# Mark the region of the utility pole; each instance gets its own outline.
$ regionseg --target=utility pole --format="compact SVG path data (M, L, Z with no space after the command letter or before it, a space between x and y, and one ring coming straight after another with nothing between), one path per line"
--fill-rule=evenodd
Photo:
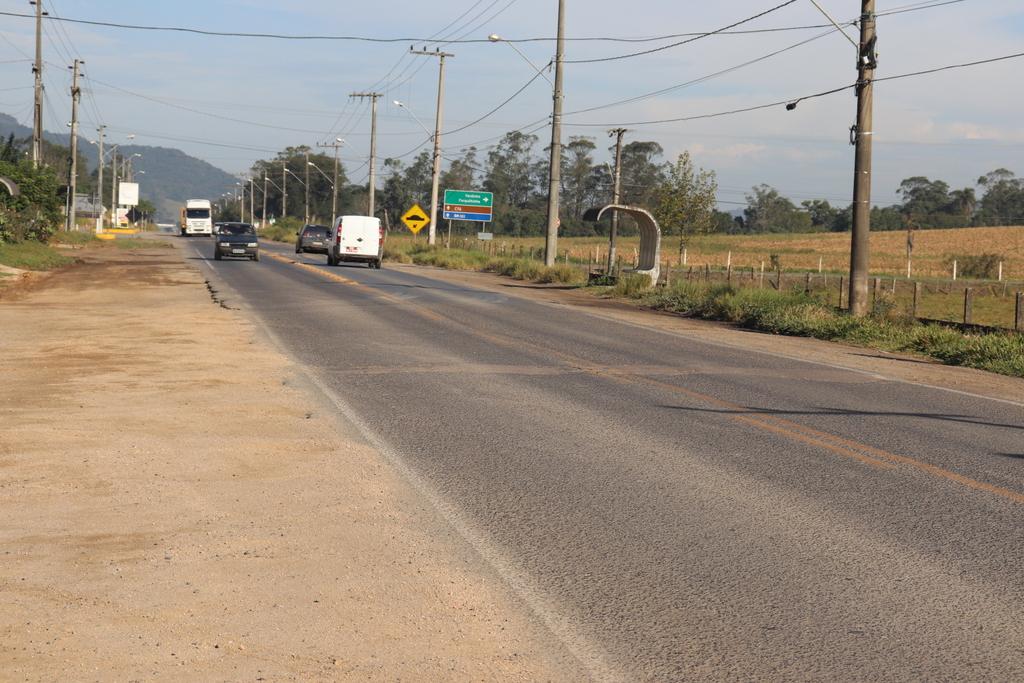
M287 160L283 158L282 163L282 209L281 218L287 217Z
M103 210L102 206L103 198L104 152L104 147L105 125L101 125L97 128L98 136L98 186L97 193L99 210L97 218L96 229L97 234L103 232Z
M72 95L70 153L68 175L68 198L66 220L66 231L77 229L76 220L77 159L78 113L78 107L81 93L79 85L79 68L83 61L76 59L71 67L73 71L73 80L71 90Z
M352 93L350 97L371 99L371 128L369 170L368 205L368 210L367 215L371 216L375 215L376 154L377 120L377 100L384 94L375 92L364 92L360 93Z
M545 265L554 266L557 256L557 244L559 224L559 199L561 176L561 126L563 99L563 76L565 0L559 0L553 100L552 126L550 152L549 185L546 238L545 243Z
M250 223L255 223L254 200L255 187L254 184L254 178L250 177L249 182L250 189L249 196Z
M309 196L309 153L308 150L305 154L305 224L310 224Z
M621 199L621 171L623 138L628 129L618 128L609 131L609 136L616 136L616 141L612 204L619 204ZM607 269L607 274L611 274L615 263L616 253L616 244L619 221L619 211L612 211Z
M331 224L337 217L338 182L339 168L339 148L345 143L341 138L336 138L334 142L330 143L317 143L317 146L323 148L334 148L334 162L333 185L331 219Z
M869 303L869 252L873 119L873 80L876 64L875 0L861 0L862 8L860 19L860 38L858 58L857 103L857 122L851 131L852 142L856 145L849 294L849 308L852 316L861 317L868 313Z
M430 221L428 237L428 244L433 246L436 242L439 184L441 161L441 132L443 121L443 108L445 65L445 58L454 57L454 54L443 52L438 49L433 52L424 50L418 51L410 49L410 54L439 57L439 75L435 124L433 160Z
M33 67L34 81L34 103L32 149L32 157L33 167L37 168L43 161L42 146L43 124L43 88L42 71L43 67L42 52L42 17L49 14L42 10L41 0L30 0L36 7L35 59Z
M111 228L119 227L117 223L117 215L116 192L118 182L116 161L117 157L117 145L111 150L111 205L110 209L111 213Z
M267 224L266 221L266 217L268 182L268 178L266 168L264 168L263 190L262 203L261 225L261 229L265 229Z

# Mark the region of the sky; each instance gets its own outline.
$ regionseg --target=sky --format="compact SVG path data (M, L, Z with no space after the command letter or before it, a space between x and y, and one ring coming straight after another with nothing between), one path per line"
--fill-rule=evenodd
M351 181L366 182L370 127L368 102L349 98L350 92L380 90L378 157L410 158L430 145L421 125L433 129L439 60L407 54L411 43L263 39L199 35L47 22L44 36L45 128L64 131L70 118L69 65L75 57L85 60L82 129L87 138L103 122L113 143L134 134L136 144L176 147L232 173L245 173L255 159L269 158L284 147L345 139L340 152ZM796 202L820 197L845 206L851 197L853 156L848 133L856 115L853 90L801 102L793 112L779 106L729 116L659 124L650 121L715 113L793 99L855 82L855 47L837 31L808 27L828 22L809 0L798 0L737 28L789 30L711 36L637 57L590 63L568 62L618 56L684 41L684 37L644 42L569 40L566 45L564 142L574 135L592 136L598 146L597 162L608 161L609 128L629 128L626 140L658 140L668 160L688 150L698 165L717 172L721 208L738 209L752 186L766 182ZM557 0L377 0L373 2L246 0L151 2L104 0L44 0L43 7L59 17L132 24L189 27L217 31L414 39L417 49L441 47L455 55L447 61L444 131L451 131L477 120L532 80L524 91L484 121L443 137L444 156L454 157L469 144L484 150L505 132L533 123L539 156L550 138L551 86L534 71L553 59L553 40L509 44L486 42L489 33L512 39L554 37L557 17ZM1024 176L1024 91L1019 84L1024 58L876 84L873 203L895 204L900 179L920 175L946 180L953 187L973 186L980 175L1002 166ZM941 1L878 0L878 78L1024 51L1024 4L1018 0L966 0L930 7ZM567 38L637 38L712 31L773 8L785 0L730 0L726 2L566 0ZM0 15L0 109L31 125L33 21ZM840 23L854 19L861 3L854 0L818 0ZM0 0L0 12L31 13L27 0ZM697 82L625 104L573 113L693 82Z

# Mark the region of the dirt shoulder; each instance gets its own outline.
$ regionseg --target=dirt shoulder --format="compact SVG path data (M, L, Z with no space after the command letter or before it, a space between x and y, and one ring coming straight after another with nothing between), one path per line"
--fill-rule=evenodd
M658 330L685 338L866 372L889 379L916 383L1004 400L1024 403L1024 380L968 368L947 366L927 358L808 338L773 335L742 329L723 323L685 318L679 315L645 309L631 300L602 298L576 288L526 283L489 273L449 270L418 265L386 264L388 268L406 269L419 275L525 298L557 306L572 306L597 317Z
M200 273L175 250L82 250L78 265L0 292L0 617L0 680L544 680L577 678L575 665L492 572L394 468L304 386L292 362L271 348L239 313L216 304Z

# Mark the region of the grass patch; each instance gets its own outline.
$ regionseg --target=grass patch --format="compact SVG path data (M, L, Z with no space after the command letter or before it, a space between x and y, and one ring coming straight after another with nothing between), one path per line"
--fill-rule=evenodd
M276 224L267 226L258 230L258 234L261 239L282 242L290 244L295 244L297 240L296 229L295 225L282 225L278 223Z
M73 231L69 232L63 231L59 231L50 237L49 244L61 244L79 246L92 245L102 241L97 238L93 232L81 231Z
M35 241L25 241L10 243L0 243L0 264L19 269L42 271L53 269L70 264L74 260L47 244Z
M1012 332L970 333L942 325L917 323L898 316L889 317L884 310L864 318L855 318L834 309L814 294L738 288L727 285L707 285L681 281L670 288L636 293L630 295L653 309L672 311L693 317L731 322L746 328L774 334L809 337L850 343L889 351L918 353L934 358L946 364L970 367L1017 377L1024 377L1024 335Z

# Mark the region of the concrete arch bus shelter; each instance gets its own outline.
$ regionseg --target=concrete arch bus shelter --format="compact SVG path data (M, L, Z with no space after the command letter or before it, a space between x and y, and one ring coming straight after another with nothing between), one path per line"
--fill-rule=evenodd
M656 220L647 210L637 207L625 205L611 204L599 209L593 208L586 211L583 217L584 221L597 222L609 211L617 211L632 217L638 225L640 237L638 260L636 268L623 271L649 276L651 287L657 283L660 273L660 260L661 232Z
M0 185L2 185L12 197L17 197L20 193L20 189L16 183L12 180L6 177L0 176Z

